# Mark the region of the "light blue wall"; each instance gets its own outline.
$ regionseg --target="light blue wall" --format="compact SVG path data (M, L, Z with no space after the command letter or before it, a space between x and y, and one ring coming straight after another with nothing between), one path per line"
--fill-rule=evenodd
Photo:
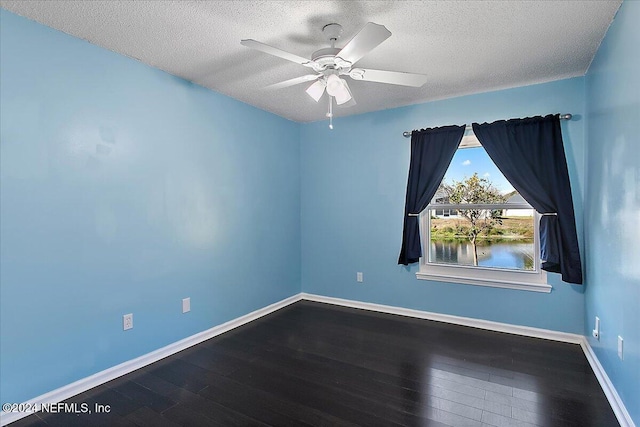
M0 14L1 108L0 142L1 295L1 402L24 401L300 292L300 242L299 125L252 107L2 10ZM122 331L122 314L133 312L135 329ZM181 315L181 298L191 297L192 312Z
M640 20L640 2L625 1L619 11L586 76L587 128L587 167L588 175L585 205L585 224L587 275L585 332L594 351L620 395L636 424L640 425L640 131L640 31L638 27ZM599 341L591 337L595 315L601 318L601 335ZM617 335L624 338L624 362L617 357Z
M638 30L633 28L640 18L640 3L625 2L586 77L469 96L339 119L331 132L325 122L298 125L1 10L0 15L0 264L0 401L23 401L153 350L301 291L588 335L595 315L602 317L602 339L590 342L638 424L640 268L637 236L640 202L639 86ZM576 117L562 126L587 280L585 288L562 283L557 275L550 275L554 290L550 295L416 280L416 267L396 266L401 239L403 207L410 147L401 131L417 128L569 111ZM135 329L121 331L122 314L134 312ZM616 335L625 337L625 362L616 359ZM192 313L180 314L180 299L192 297ZM364 271L364 284L356 283L355 272Z
M302 125L301 134L302 206L302 287L304 292L529 326L581 334L584 329L584 296L582 287L562 283L558 275L550 274L550 281L554 288L551 294L425 281L416 279L417 264L408 268L397 264L401 241L404 201L411 143L401 135L403 131L419 128L487 121L559 112L573 113L576 119L562 124L575 205L579 239L582 244L582 214L585 146L584 135L584 78L576 78L562 81L451 99L334 120L334 131L329 130L325 121ZM356 283L356 271L364 272L364 283Z

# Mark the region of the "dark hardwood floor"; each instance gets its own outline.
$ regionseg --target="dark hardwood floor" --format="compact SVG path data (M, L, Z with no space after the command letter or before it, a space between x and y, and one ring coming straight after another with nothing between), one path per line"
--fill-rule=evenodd
M11 426L41 425L66 426L297 426L566 426L619 426L597 380L579 346L385 314L301 301L267 316L72 398L68 402L111 405L109 414L36 414L18 421Z

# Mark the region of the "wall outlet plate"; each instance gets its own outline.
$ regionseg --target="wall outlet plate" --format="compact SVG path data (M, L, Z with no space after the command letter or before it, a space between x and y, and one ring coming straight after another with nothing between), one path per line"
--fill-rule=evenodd
M125 330L125 331L133 328L133 314L131 313L129 314L127 314L123 315L123 330Z
M363 273L361 272L357 272L357 282L363 282Z
M189 297L182 299L182 313L186 313L190 311L190 297Z

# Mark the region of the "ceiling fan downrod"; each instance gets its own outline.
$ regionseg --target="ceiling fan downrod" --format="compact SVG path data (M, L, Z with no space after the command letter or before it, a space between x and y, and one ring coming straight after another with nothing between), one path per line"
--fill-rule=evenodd
M326 25L322 28L323 35L324 33L331 45L331 48L335 48L335 43L340 37L343 31L342 25L335 23L331 23Z

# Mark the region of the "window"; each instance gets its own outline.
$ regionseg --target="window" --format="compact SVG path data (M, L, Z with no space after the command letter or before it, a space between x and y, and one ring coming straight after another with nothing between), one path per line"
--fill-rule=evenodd
M546 273L540 268L539 251L539 215L514 189L489 158L472 131L467 131L438 190L429 205L420 215L420 228L423 247L418 278L422 279L544 292L550 292L551 288L546 281Z

